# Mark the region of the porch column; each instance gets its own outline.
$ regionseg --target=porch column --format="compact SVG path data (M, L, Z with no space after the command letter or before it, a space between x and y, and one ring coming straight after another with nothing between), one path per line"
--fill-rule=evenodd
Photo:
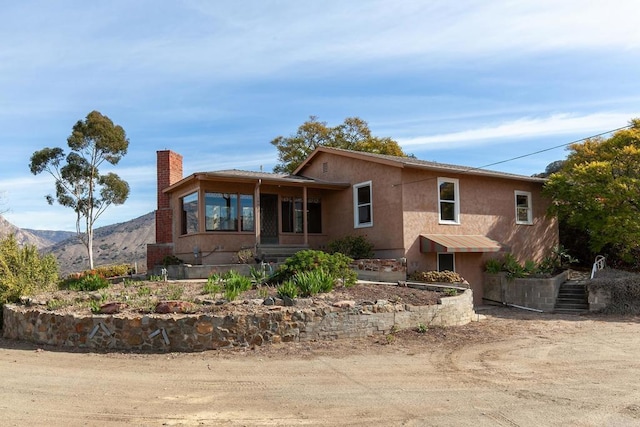
M255 243L255 247L256 251L259 246L261 239L261 227L260 204L260 191L261 179L259 179L255 185L254 194L254 223Z
M305 185L303 188L303 231L304 245L308 247L308 218L307 195L307 188Z

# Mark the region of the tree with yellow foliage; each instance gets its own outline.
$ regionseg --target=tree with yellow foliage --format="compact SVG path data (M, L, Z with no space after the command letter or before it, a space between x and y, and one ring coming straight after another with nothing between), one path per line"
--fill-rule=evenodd
M559 171L550 175L543 191L554 200L549 211L574 228L581 230L588 234L591 250L597 252L606 249L623 258L629 259L632 253L640 249L640 119L633 119L628 128L616 132L609 138L591 138L580 144L574 144L569 147L570 154Z

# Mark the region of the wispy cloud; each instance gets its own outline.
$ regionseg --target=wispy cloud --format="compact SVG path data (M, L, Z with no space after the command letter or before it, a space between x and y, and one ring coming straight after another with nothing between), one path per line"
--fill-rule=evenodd
M479 146L500 142L507 139L537 138L552 135L580 135L586 137L593 133L600 133L626 126L631 117L639 116L640 112L634 113L599 113L584 115L558 114L542 118L531 118L527 117L491 126L427 136L419 136L411 138L402 138L398 140L401 146L408 147L427 146L431 149L449 149L457 147Z

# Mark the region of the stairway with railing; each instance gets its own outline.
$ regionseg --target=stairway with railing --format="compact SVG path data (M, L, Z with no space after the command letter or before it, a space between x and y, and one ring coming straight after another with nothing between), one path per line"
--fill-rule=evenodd
M560 286L554 309L554 313L575 314L581 314L589 311L588 293L586 286L587 282L595 277L596 273L606 267L605 257L599 254L595 259L590 273L573 271L569 279Z

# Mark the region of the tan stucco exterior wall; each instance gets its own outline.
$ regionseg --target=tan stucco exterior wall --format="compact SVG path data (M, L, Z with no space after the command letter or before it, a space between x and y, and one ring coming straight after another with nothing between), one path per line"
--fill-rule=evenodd
M325 230L331 240L349 235L363 235L375 245L375 256L381 258L396 258L404 256L402 221L402 193L401 188L395 188L392 184L401 182L401 169L371 162L367 162L331 153L319 153L309 165L303 170L302 175L320 180L334 182L348 182L354 184L371 181L373 198L373 227L354 228L354 214L353 187L326 195L323 199L323 205L330 214L331 221L327 221Z

